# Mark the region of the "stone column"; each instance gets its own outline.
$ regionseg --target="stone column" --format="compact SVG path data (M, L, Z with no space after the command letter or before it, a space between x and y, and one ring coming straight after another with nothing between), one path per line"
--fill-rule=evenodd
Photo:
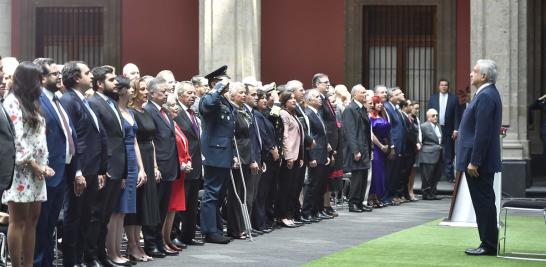
M0 56L5 57L12 55L11 46L11 29L12 25L11 20L11 0L0 0Z
M496 61L499 71L496 84L501 94L503 105L503 114L502 123L510 126L506 137L503 141L503 191L507 192L516 196L524 196L526 185L525 180L528 175L529 145L527 134L527 56L527 1L509 0L471 0L471 63L473 67L477 59L486 58Z
M199 0L199 65L200 73L204 75L223 65L228 65L228 74L235 80L240 80L247 76L254 76L259 80L260 72L260 60L261 56L260 47L260 17L261 11L260 4L260 0Z

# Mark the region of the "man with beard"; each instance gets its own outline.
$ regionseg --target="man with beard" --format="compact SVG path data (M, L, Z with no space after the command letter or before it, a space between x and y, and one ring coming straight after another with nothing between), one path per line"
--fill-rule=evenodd
M61 101L73 125L77 135L76 150L77 159L87 185L83 193L77 195L74 190L67 190L66 202L64 214L63 237L62 247L63 253L63 262L65 266L75 266L85 261L85 265L90 267L100 266L96 257L96 238L101 225L98 219L91 220L91 211L99 211L101 202L96 200L99 189L98 181L100 176L104 176L106 172L107 156L106 136L96 114L91 108L84 94L91 86L92 75L87 65L82 62L71 61L67 63L63 69L62 75L65 88ZM68 183L68 188L76 187L74 183ZM85 250L85 260L83 256ZM89 242L94 240L95 243Z
M98 220L101 224L94 235L89 235L90 241L95 244L96 248L94 252L101 263L106 266L117 266L117 264L107 258L105 248L105 240L107 232L107 226L114 208L118 205L121 192L121 180L126 178L126 152L124 140L123 118L117 106L117 100L119 96L115 87L115 76L111 67L105 66L97 67L92 70L92 83L95 93L89 100L91 107L97 116L103 127L107 137L107 152L108 158L106 175L99 177L99 191L96 201L97 201L96 210L92 210L91 221ZM88 256L95 257L93 254Z
M34 259L34 264L38 266L52 266L54 257L53 253L55 241L53 239L53 233L58 221L59 214L63 205L68 183L74 183L74 190L76 195L81 194L86 186L86 182L78 165L75 146L76 142L76 132L65 110L61 104L55 93L58 89L60 81L60 75L58 67L51 58L39 58L33 61L42 68L43 77L42 82L42 92L40 96L40 103L42 112L46 122L46 135L49 154L48 159L48 165L52 167L55 172L55 175L46 179L47 191L47 201L42 203L42 208L36 230L36 243Z

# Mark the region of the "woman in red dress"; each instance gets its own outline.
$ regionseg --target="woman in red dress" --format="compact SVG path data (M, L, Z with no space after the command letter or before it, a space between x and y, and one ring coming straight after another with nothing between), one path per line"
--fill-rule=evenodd
M163 240L166 247L174 251L181 251L182 249L173 244L170 237L174 219L175 212L180 211L186 211L184 181L185 174L192 171L191 162L191 158L189 152L188 141L186 137L179 127L177 123L175 123L176 142L178 152L178 156L180 164L180 177L172 183L172 191L169 203L168 211L166 217L163 227ZM167 108L172 118L178 115L178 107L176 101L176 94L171 94L167 99Z

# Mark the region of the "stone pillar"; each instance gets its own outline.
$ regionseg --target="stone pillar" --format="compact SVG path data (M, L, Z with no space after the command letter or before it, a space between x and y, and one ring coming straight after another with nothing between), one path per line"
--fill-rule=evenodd
M228 65L228 74L235 80L240 80L247 76L254 76L259 80L260 72L260 60L261 56L260 47L260 17L261 11L260 4L260 0L199 0L199 69L201 74L206 74L223 65Z
M0 0L0 56L6 57L12 55L11 46L11 29L12 25L11 20L11 0Z
M496 84L501 94L503 105L503 114L502 123L510 126L506 137L503 141L503 191L516 196L525 196L526 178L529 174L528 168L529 152L529 144L527 136L527 56L527 1L509 0L471 0L471 69L478 58L486 58L496 61L499 73Z

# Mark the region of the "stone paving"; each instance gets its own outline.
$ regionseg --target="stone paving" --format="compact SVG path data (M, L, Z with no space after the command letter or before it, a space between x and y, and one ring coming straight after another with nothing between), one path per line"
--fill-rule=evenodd
M183 251L180 255L159 259L146 263L139 263L138 266L278 266L297 266L329 254L349 248L370 240L437 219L447 217L450 200L446 195L443 200L433 201L420 201L404 204L400 206L377 209L370 213L348 213L346 206L344 209L338 208L339 217L293 229L283 228L262 236L256 237L254 243L247 240L236 240L227 245L206 244L205 246L197 247L193 246Z

